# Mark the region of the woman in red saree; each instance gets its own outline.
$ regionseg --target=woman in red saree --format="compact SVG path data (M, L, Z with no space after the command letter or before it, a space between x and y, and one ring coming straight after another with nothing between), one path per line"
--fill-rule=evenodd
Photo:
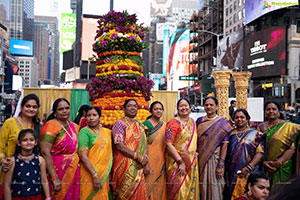
M127 99L124 104L124 112L125 116L121 119L116 121L112 129L113 139L114 144L113 155L112 177L112 181L113 189L116 195L116 199L127 200L147 200L147 190L145 182L145 174L149 173L150 169L148 163L147 140L143 125L138 121L134 119L137 114L137 110L138 106L136 101L132 99Z
M53 111L42 128L40 134L41 148L41 152L46 161L48 173L50 177L50 181L51 197L52 200L63 200L61 199L70 200L80 200L80 195L79 184L80 180L79 157L77 153L78 141L77 134L80 128L72 122L68 120L70 113L70 104L65 98L58 98L53 105Z
M168 152L169 152L166 157L167 188L168 194L168 199L172 200L175 199L191 199L195 200L200 198L199 194L198 175L198 166L196 148L197 150L197 139L196 126L195 122L189 115L191 111L191 107L190 102L186 99L180 99L177 103L178 116L172 119L167 123L165 140Z

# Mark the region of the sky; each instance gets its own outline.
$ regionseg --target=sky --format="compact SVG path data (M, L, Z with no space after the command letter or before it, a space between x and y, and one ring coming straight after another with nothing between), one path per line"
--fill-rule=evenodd
M136 13L139 19L138 23L145 23L145 25L150 25L150 0L114 0L114 10L119 11L127 10L131 14ZM72 11L70 8L70 0L35 0L35 15L60 16L61 13L71 13ZM101 15L105 14L109 12L110 6L110 0L83 0L83 14Z

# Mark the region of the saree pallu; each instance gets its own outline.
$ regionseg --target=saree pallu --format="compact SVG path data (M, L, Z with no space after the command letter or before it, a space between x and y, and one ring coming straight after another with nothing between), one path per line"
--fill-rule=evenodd
M146 181L148 197L149 200L154 200L158 199L161 200L165 200L167 195L166 192L166 184L165 161L165 152L166 146L164 141L165 135L166 126L164 122L160 122L154 127L150 127L152 128L148 134L147 133L148 150L149 162L150 168L152 172L146 176ZM149 127L146 122L143 123L146 125L149 129Z
M109 193L110 189L109 184L109 174L111 170L113 158L112 155L111 132L111 130L105 128L101 128L99 137L94 135L94 133L88 128L82 128L79 134L79 151L88 151L88 157L99 177L103 186L99 191L94 190L94 184L93 177L83 164L81 164L80 169L80 198L85 200L98 199L104 200L109 198ZM88 140L92 139L92 141L82 141L80 140ZM83 145L90 143L92 145ZM90 137L94 136L96 137Z
M53 144L51 151L50 151L55 169L59 179L62 184L62 188L59 192L55 193L54 192L52 184L50 184L50 189L51 199L55 200L59 200L63 199L68 200L75 200L80 198L80 188L79 190L80 177L79 158L77 153L78 139L77 135L79 127L73 123L74 122L69 121L70 126L67 127L68 134L57 124L53 121L48 121L42 128L40 137L42 142L48 142ZM49 176L48 178L49 183L52 183L51 179Z
M214 200L223 199L223 192L225 184L224 178L217 180L216 178L215 171L217 166L220 153L220 147L223 142L229 142L229 134L233 129L230 122L227 120L218 116L211 120L207 120L206 117L202 117L198 118L196 122L197 126L198 142L198 161L200 181L200 190L201 200Z
M112 179L112 184L114 192L117 194L117 199L126 200L136 200L147 199L147 191L145 183L144 171L143 168L137 169L140 164L136 161L123 155L121 152L114 147L113 150L113 154ZM133 151L140 155L144 156L146 151L146 147L147 141L146 136L144 130L139 122L135 121L128 127L122 120L117 120L116 123L120 123L125 125L124 145ZM112 134L119 135L114 133Z
M199 179L198 172L198 166L196 148L197 150L197 139L196 128L194 120L190 118L186 126L185 126L175 119L171 119L167 124L166 133L166 142L172 142L177 151L185 164L186 168L186 173L184 176L180 176L178 173L179 166L170 154L170 153L167 154L166 159L167 186L168 195L168 199L172 200L175 199L192 199L194 200L199 199L199 187L198 183Z
M292 146L296 146L296 152L299 153L299 139L300 125L288 122L282 122L268 129L264 130L264 126L263 124L258 128L265 133L267 137L267 150L266 157L265 161L274 161L281 156L287 150ZM296 166L299 161L293 156L290 160L286 161L283 165L278 168L276 172L272 173L266 172L269 177L270 177L271 181L271 187L273 187L276 183L281 182L286 180L293 174L297 172Z
M265 134L253 129L249 129L244 132L238 134L236 130L231 132L230 136L226 162L226 171L228 171L229 186L230 192L226 199L234 199L239 197L244 194L247 178L243 179L237 177L237 171L242 169L250 163L254 157L257 152L265 153L266 138ZM260 162L254 167L253 172L260 170L262 170L263 166L263 157ZM242 179L245 182L241 182ZM238 139L239 136L240 142ZM236 182L239 181L239 183Z

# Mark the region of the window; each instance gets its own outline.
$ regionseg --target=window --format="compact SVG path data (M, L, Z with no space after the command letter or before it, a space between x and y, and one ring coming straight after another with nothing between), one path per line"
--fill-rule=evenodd
M234 14L233 21L233 23L236 23L236 14Z
M232 5L230 5L230 15L232 12Z
M225 26L227 29L228 25L228 20L226 20L226 26Z
M296 21L297 33L300 33L300 18L296 18Z
M229 24L232 25L232 17L230 17L230 19L228 20L230 20Z
M273 26L277 26L278 24L278 18L272 17L271 20L271 25Z
M236 1L234 3L234 12L236 10L237 6Z
M236 31L236 27L234 27L233 30L234 33Z
M242 12L240 10L238 13L238 20L241 20L242 18Z
M226 16L228 16L228 10L229 8L227 6L226 11Z
M238 0L238 6L241 6L242 2L241 0Z

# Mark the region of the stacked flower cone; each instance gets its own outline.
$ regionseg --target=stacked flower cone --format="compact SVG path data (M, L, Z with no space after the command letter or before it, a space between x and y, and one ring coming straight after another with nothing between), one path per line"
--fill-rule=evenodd
M123 107L125 100L130 99L135 99L138 104L138 111L136 119L141 122L145 121L149 114L147 101L149 101L151 96L151 90L154 84L152 81L143 77L143 68L144 62L141 56L142 51L147 47L147 43L143 41L145 38L147 29L142 26L137 24L137 20L136 15L130 15L126 12L119 12L111 11L98 21L99 25L93 46L93 51L97 53L96 62L96 77L88 84L87 89L89 92L91 102L93 106L97 106L102 111L101 124L106 127L111 128L115 121L123 117L124 116Z

